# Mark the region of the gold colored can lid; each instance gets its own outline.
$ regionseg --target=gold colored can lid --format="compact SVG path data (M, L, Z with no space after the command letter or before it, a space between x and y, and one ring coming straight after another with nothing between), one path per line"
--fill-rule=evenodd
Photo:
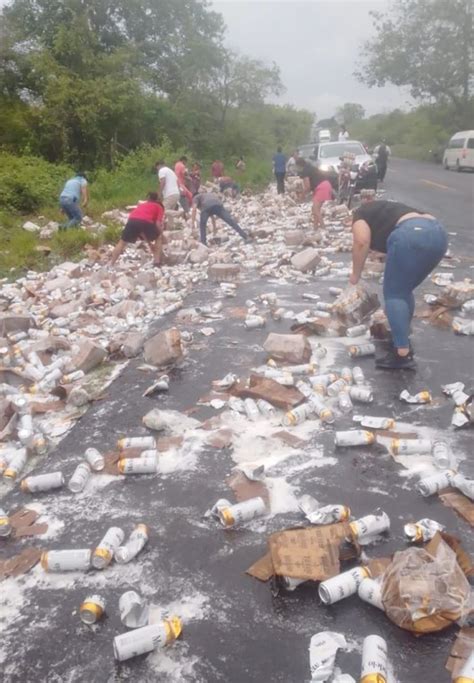
M120 459L118 462L118 463L117 467L120 473L123 473L125 468L125 459Z
M386 679L383 675L378 673L373 673L375 674L369 674L365 676L361 679L360 683L387 683Z
M267 364L269 367L273 367L273 368L277 367L276 361L270 358L267 362Z
M462 676L457 678L454 681L454 683L474 683L474 678Z
M93 556L94 555L95 556L104 558L106 561L110 561L112 557L111 553L108 549L99 547L94 550Z
M17 475L17 471L13 469L7 468L4 472L3 477L9 479L16 479Z
M372 575L371 574L370 569L366 566L361 566L361 569L364 574L365 574L364 578L371 578Z
M400 441L399 439L393 439L391 442L391 450L396 454L398 453Z
M219 512L220 517L222 522L227 526L231 526L233 525L235 521L233 516L229 508L222 508Z
M148 527L147 525L143 523L139 523L138 525L137 523L136 530L141 532L148 536Z
M102 606L95 602L85 601L80 606L80 612L88 611L93 613L98 620L102 616L103 612Z
M421 399L429 401L431 401L431 397L432 399L430 392L425 390L426 391L421 391L419 395Z
M170 618L164 621L164 623L166 634L166 644L173 640L176 640L180 635L182 631L182 623L180 619L176 616L171 616Z
M392 429L395 425L395 420L393 419L389 419L388 424L388 429Z
M352 532L355 537L358 537L359 533L359 531L356 522L351 522L349 525L350 528Z
M125 439L122 438L117 441L117 448L122 449L123 449L124 445L124 443Z
M4 515L6 516L0 516L0 526L5 526L9 524L9 520L8 516Z
M351 509L349 507L345 506L343 508L343 512L341 516L341 521L345 521L350 518L351 513Z
M365 432L367 440L367 441L369 444L373 444L375 441L375 435L373 432L367 431Z
M28 482L27 479L23 479L20 483L20 489L25 492L29 492Z
M48 552L46 551L41 554L40 563L42 567L45 571L47 571L49 567L48 566Z

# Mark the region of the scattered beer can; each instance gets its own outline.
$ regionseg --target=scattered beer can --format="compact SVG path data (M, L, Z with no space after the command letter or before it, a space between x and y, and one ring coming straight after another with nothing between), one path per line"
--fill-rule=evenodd
M0 455L0 474L3 474L6 469L7 469L9 464L14 457L16 453L16 449L5 449Z
M346 332L346 336L351 337L356 337L365 335L368 331L366 326L362 324L361 324L359 325L358 325L347 328Z
M251 421L256 421L260 416L260 412L256 403L253 399L247 397L244 401L245 408L247 416Z
M391 451L396 455L419 454L427 454L431 453L432 447L432 441L429 439L392 439L390 446Z
M360 421L360 425L367 428L372 429L391 430L395 426L395 422L392 418L388 418L369 416L363 416Z
M362 446L370 445L375 443L375 437L372 432L364 430L349 430L345 431L335 431L335 445L339 447Z
M299 586L308 581L307 579L300 579L291 577L283 576L279 576L279 583L286 591L291 592L295 590Z
M61 379L61 384L67 384L72 383L81 379L85 377L85 373L81 370L77 370L73 372L68 374L63 375Z
M258 399L256 402L258 408L261 414L268 418L269 418L275 415L275 409L273 405L267 401L263 399Z
M287 373L293 375L309 375L313 374L317 369L317 364L313 363L304 364L289 366L285 366L281 368L282 373Z
M365 376L362 369L358 366L355 366L352 370L353 382L357 385L364 385L365 381Z
M407 403L414 404L424 404L432 402L432 397L429 391L425 390L418 393L412 396L407 390L403 390L400 394L399 399Z
M369 387L359 385L355 386L351 386L349 389L349 394L352 400L364 403L372 403L374 398L372 389Z
M460 491L465 495L471 500L474 500L474 480L468 480L462 474L457 474L452 477L452 485Z
M102 471L105 466L105 461L102 455L97 449L93 448L88 448L85 452L84 456L91 469L95 471Z
M404 525L404 532L408 539L413 543L420 542L427 542L431 540L438 531L442 531L446 528L437 522L428 518L424 518L414 523L408 523Z
M89 569L91 565L91 553L90 549L67 549L63 550L47 551L42 553L41 558L41 565L45 571L53 572L72 571L85 571Z
M474 651L472 651L461 668L457 677L455 678L454 683L474 683Z
M360 683L388 683L388 672L387 645L384 639L376 635L370 635L365 638L363 642L361 676Z
M390 530L390 520L387 514L382 511L376 511L378 512L363 517L350 523L350 527L354 536L356 537L359 543Z
M332 524L337 522L346 521L350 518L351 512L349 507L342 505L328 505L306 513L307 518L311 524L320 525Z
M27 460L27 452L26 448L22 448L17 450L14 456L13 456L8 464L8 467L4 470L3 477L9 480L15 480L24 468L26 464Z
M267 510L264 500L260 497L255 497L228 507L219 509L218 513L221 524L225 527L233 527L245 522L250 521L255 518L265 515Z
M353 406L351 398L349 393L342 391L338 396L338 406L342 413L347 414L353 410Z
M317 394L314 394L310 397L309 402L313 410L321 421L328 424L332 424L335 420L335 415L331 408L325 405L325 404Z
M342 288L332 286L330 287L329 288L329 293L333 296L339 296L343 292Z
M435 440L432 445L432 454L435 465L441 470L452 469L456 469L456 459L449 444L445 441L441 440Z
M299 424L303 422L314 412L314 406L310 403L304 403L290 410L283 416L282 421L283 426L293 426Z
M114 655L117 660L124 661L136 656L150 652L158 648L163 647L179 637L182 630L181 622L179 618L173 616L158 624L148 625L120 635L116 636L113 641Z
M467 320L463 318L455 317L452 322L452 328L455 334L471 336L474 335L474 320Z
M361 582L365 578L371 575L366 567L356 567L324 581L320 583L318 591L321 601L326 605L335 603L356 593Z
M318 315L320 311L328 312L332 311L333 305L332 303L318 301L315 305L315 309L318 311Z
M230 409L240 413L245 413L245 405L242 399L239 398L234 396L231 396L228 401L228 405Z
M96 594L94 594L86 597L80 606L79 613L81 621L87 625L91 625L97 622L102 617L105 612L105 601L103 597Z
M416 486L417 490L425 497L432 495L452 485L452 480L455 473L449 469L424 478L419 481Z
M76 493L83 491L91 475L91 470L90 465L86 462L81 462L76 468L70 480L69 479L68 487L71 492Z
M118 527L110 527L101 541L92 553L92 565L97 569L103 569L111 562L116 550L120 546L124 539L124 533L122 529Z
M154 456L145 456L147 457L129 458L121 458L118 462L117 466L120 473L125 475L132 474L152 474L157 472L158 466L157 458Z
M0 507L0 537L7 537L11 534L12 528L7 513Z
M63 474L59 471L40 475L30 476L22 480L20 484L21 491L32 493L48 491L62 487L64 483L64 479Z
M127 563L136 557L148 541L148 527L144 524L138 524L132 532L126 543L122 546L118 547L115 553L116 563L123 564Z
M337 396L341 391L345 391L347 388L347 384L344 379L340 378L327 386L327 394L332 397Z
M385 610L382 600L382 588L380 582L369 577L363 578L358 588L358 594L360 599L374 606L383 611Z
M136 629L147 625L149 618L149 606L146 600L135 591L131 590L122 594L119 600L119 608L120 618L123 624L128 628Z
M340 375L343 380L349 385L353 383L353 374L351 368L347 367L343 367L340 372Z
M150 436L142 436L140 437L132 437L119 439L117 443L117 447L121 450L129 448L155 448L156 446L155 438Z
M245 318L244 322L244 326L248 329L252 329L261 328L265 326L266 322L265 318L261 316L255 315L250 315Z
M351 357L362 357L375 355L375 344L368 342L361 344L357 345L353 345L349 347L349 353Z

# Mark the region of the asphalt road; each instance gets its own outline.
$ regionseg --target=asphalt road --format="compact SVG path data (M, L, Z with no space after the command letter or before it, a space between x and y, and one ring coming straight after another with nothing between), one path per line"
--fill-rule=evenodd
M234 463L230 451L205 448L196 455L190 446L179 453L163 475L122 479L106 478L103 485L76 497L64 492L37 496L57 532L50 541L35 540L33 544L46 548L93 547L108 527L115 524L129 531L134 523L145 522L151 529L150 544L137 560L126 566L115 565L101 573L45 575L39 567L16 581L9 580L2 600L11 623L0 645L8 652L3 674L4 683L99 683L121 681L136 683L226 682L233 683L301 683L309 680L308 644L312 635L324 629L344 633L353 650L339 655L336 664L359 681L362 637L375 632L386 638L398 683L448 683L451 677L443 668L457 628L417 639L396 627L379 611L353 597L328 608L320 604L315 586L304 586L292 593L273 596L269 586L245 575L245 569L265 553L268 533L302 523L300 514L286 511L248 529L226 532L201 516L219 497L232 496L224 481ZM287 331L289 322L270 322L265 330L244 331L240 320L211 321L216 334L193 345L185 368L173 372L169 395L155 400L141 397L151 377L137 369L141 361L133 361L109 389L105 401L96 403L37 472L61 468L69 476L86 446L108 451L120 436L142 434L141 418L152 407L186 410L210 389L210 382L232 371L242 376L266 358L261 346L269 331ZM467 550L474 551L473 529L437 499L422 499L388 453L365 448L335 453L331 429L312 434L308 445L271 468L270 476L277 490L311 494L325 503L345 502L358 517L380 506L390 515L392 526L388 540L366 550L370 557L385 556L406 546L402 525L407 521L430 516L461 537ZM470 432L449 430L452 404L441 396L440 385L451 381L468 381L473 359L472 340L415 321L414 342L420 365L417 374L395 375L375 370L371 358L360 363L374 388L377 400L363 412L392 417L448 435L456 452L463 458L473 451ZM472 185L474 175L446 173L435 166L392 160L385 184L387 195L421 207L439 216L451 233L451 250L463 259L455 276L472 276ZM113 660L112 639L125 630L118 617L118 600L122 592L132 588L144 593L152 603L183 614L185 622L182 639L167 649L119 665ZM308 286L285 286L261 280L256 272L239 286L237 299L224 299L225 307L236 307L262 291L276 291L284 306L296 310L307 307L301 296ZM84 627L77 616L78 606L87 593L101 593L107 601L107 618L93 628ZM406 406L397 401L402 388L414 391L428 387L437 398L431 406ZM215 288L209 283L187 299L187 305L214 301ZM318 280L310 289L329 301L328 286L344 286L344 281ZM349 364L343 346L324 341L329 346L335 367ZM31 502L27 495L15 490L4 501L8 510ZM247 446L261 456L267 446L260 438ZM192 416L202 420L216 412L203 406ZM473 478L474 464L467 459L461 468ZM174 321L172 317L159 323L164 328ZM351 425L351 417L337 425Z

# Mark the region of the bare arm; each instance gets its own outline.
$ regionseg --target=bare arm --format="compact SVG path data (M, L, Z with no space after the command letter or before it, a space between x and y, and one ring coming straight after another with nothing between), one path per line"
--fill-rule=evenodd
M86 207L88 203L89 199L89 192L88 185L85 185L81 187L82 204L84 208L85 207Z
M361 276L367 256L369 252L370 246L371 235L369 226L367 222L363 220L356 220L352 227L353 236L352 259L352 273L350 277L350 283L354 285L358 282Z
M159 192L161 197L163 197L164 187L165 189L166 178L163 178L159 179Z

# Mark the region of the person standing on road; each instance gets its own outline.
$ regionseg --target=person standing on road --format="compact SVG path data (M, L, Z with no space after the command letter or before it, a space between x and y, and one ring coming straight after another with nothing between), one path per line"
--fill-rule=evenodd
M58 230L64 230L74 226L80 225L82 220L83 215L80 207L82 199L82 205L83 209L87 206L89 199L88 182L83 172L77 172L75 176L71 178L66 182L60 195L59 202L61 210L66 215L69 220L61 225Z
M297 173L303 180L303 195L305 196L312 191L312 211L313 223L315 230L325 227L321 212L321 208L323 203L332 199L333 195L333 189L331 184L324 173L302 158L296 159L296 167Z
M410 324L414 313L415 303L413 292L433 270L442 259L447 249L448 239L445 230L435 217L398 202L376 200L362 205L354 212L352 225L353 239L351 284L356 285L359 281L369 250L386 253L386 259L383 284L385 311L392 331L393 347L387 356L376 360L376 367L388 369L415 369L415 363L409 339Z
M349 133L346 128L342 125L339 132L338 137L338 141L340 142L344 142L350 138Z
M216 235L216 216L220 218L237 232L245 241L249 240L248 236L241 228L231 215L229 211L225 208L219 197L215 193L209 192L197 194L193 200L191 221L192 219L192 229L195 230L196 226L196 211L200 210L200 240L202 244L207 245L206 228L209 218L212 218L213 230L213 234Z
M298 157L298 151L296 150L292 152L292 153L286 164L286 172L287 176L292 176L296 175L296 161Z
M284 194L285 188L286 162L287 162L286 157L282 152L281 146L279 146L276 153L273 157L273 171L276 178L277 186L277 194Z
M376 163L379 181L383 183L386 173L388 164L388 160L391 154L390 148L384 139L374 150L374 154L376 158Z
M180 195L177 176L174 171L167 166L163 160L161 160L156 162L155 167L158 173L159 185L159 189L165 210L174 210L178 204Z
M192 194L186 185L188 176L187 165L187 156L183 156L176 162L174 170L177 178L180 195L180 203L185 213L185 217L187 220L187 214L191 206L192 198Z
M212 163L211 168L211 174L213 179L216 180L224 175L224 166L223 162L217 159Z
M164 208L158 197L158 193L154 192L150 192L147 197L147 201L140 204L131 212L120 239L113 251L110 261L110 265L114 265L119 257L125 249L127 244L134 243L139 239L146 241L153 257L153 265L158 266L161 264L162 254L162 232L163 226Z

